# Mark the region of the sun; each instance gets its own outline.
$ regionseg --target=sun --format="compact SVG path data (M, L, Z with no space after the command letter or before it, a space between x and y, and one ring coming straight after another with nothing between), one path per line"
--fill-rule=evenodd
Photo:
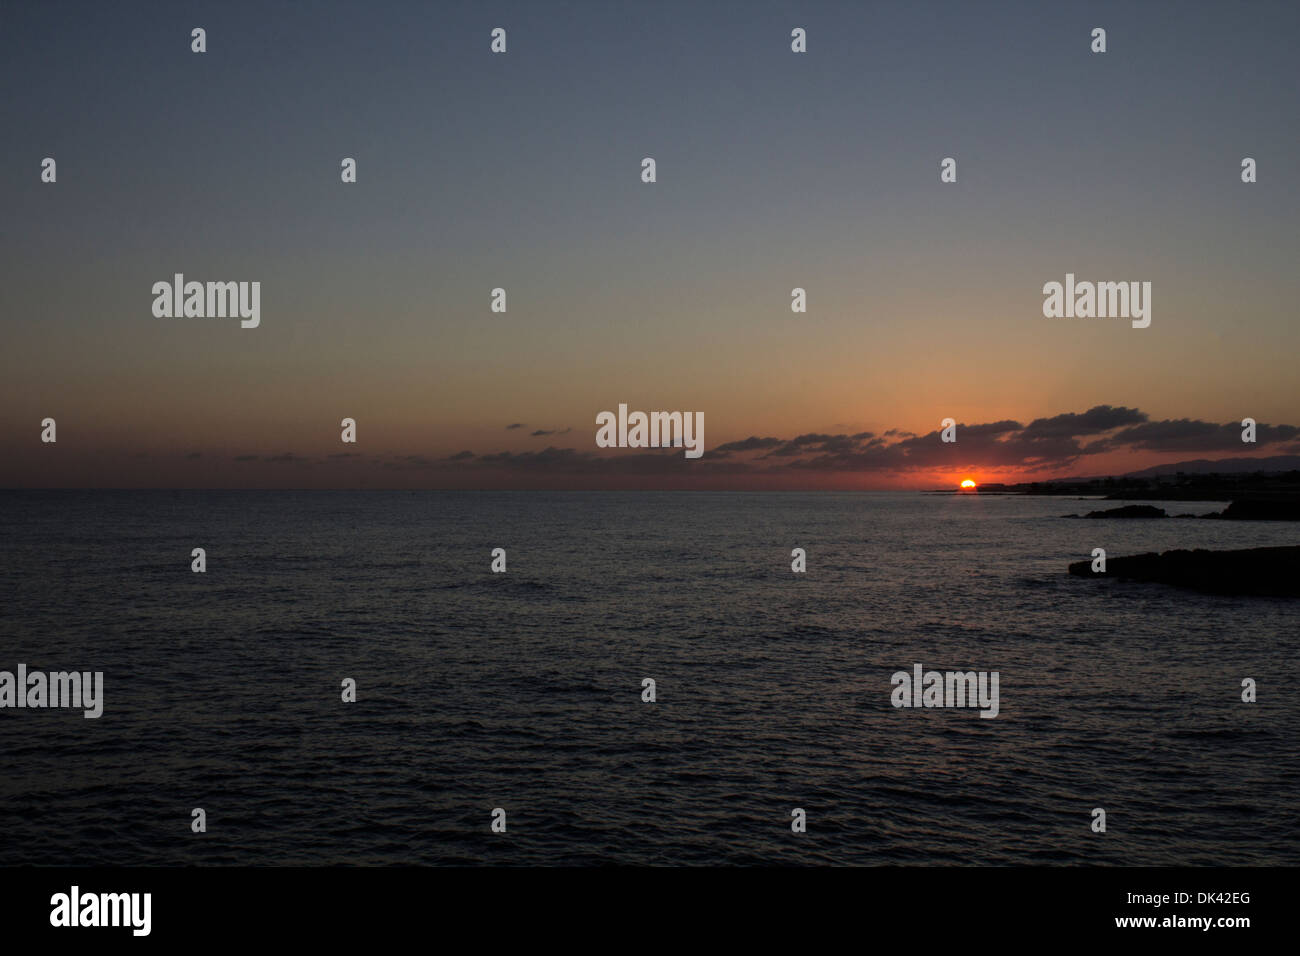
M976 482L971 479L965 479L960 482L960 487L964 490L972 490L976 488Z

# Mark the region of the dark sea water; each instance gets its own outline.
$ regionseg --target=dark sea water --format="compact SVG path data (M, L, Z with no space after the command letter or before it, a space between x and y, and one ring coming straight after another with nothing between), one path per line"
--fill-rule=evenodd
M1300 767L1296 654L1300 601L1209 596L1167 587L1070 578L1065 567L1100 545L1112 556L1178 547L1243 547L1300 543L1295 524L1254 522L1062 520L1093 505L1071 499L871 494L290 492L0 492L0 669L103 670L105 715L86 721L79 710L0 709L0 864L812 864L1300 864L1295 824ZM1000 716L981 720L976 709L894 709L890 674L919 662L927 669L1000 671ZM507 548L508 573L489 573L492 548ZM808 573L790 573L791 548L807 549ZM1240 702L1242 677L1258 680L1258 703ZM207 549L207 573L190 572L191 548ZM207 810L208 833L190 833L193 807ZM808 833L790 832L793 807L808 811ZM1107 810L1107 833L1090 832L1092 808ZM494 807L507 810L507 833L489 831ZM340 701L342 679L358 681L357 703ZM641 702L642 678L656 679L658 701ZM1219 510L1221 504L1173 504L1173 512Z

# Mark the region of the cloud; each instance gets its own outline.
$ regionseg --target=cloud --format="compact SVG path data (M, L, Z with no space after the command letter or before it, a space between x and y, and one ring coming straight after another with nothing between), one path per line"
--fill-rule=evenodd
M1190 419L1152 421L1145 412L1123 406L1097 405L1087 410L1037 418L1025 425L1011 419L957 424L957 443L943 443L939 428L921 436L903 429L847 434L808 432L787 438L754 435L706 449L701 459L684 459L681 448L604 450L565 448L550 444L540 451L500 451L481 455L467 450L439 459L419 454L377 456L368 461L386 470L419 469L431 474L497 473L493 481L514 474L565 478L575 476L665 477L677 481L720 476L758 476L861 475L892 477L970 469L1048 477L1065 474L1093 456L1116 453L1148 453L1219 452L1223 457L1243 454L1240 422L1219 423ZM1257 426L1257 443L1245 451L1300 451L1300 426L1262 423ZM239 455L233 460L307 464L354 457L356 453L340 453L315 461L287 452L275 456ZM545 437L573 430L533 430L533 437Z
M427 456L418 454L409 454L377 459L377 463L386 470L403 470L433 468L438 466L447 459L436 460Z
M1065 437L1077 437L1101 433L1128 425L1135 425L1148 420L1148 416L1136 409L1106 405L1098 405L1081 414L1066 413L1047 418L1034 419L1024 430L1025 436L1031 439L1047 439Z
M523 423L512 423L505 426L505 430L512 430L521 429L527 426Z
M755 450L775 448L784 444L784 440L777 438L760 438L755 435L742 440L725 443L717 447L714 451L737 451L741 452Z
M682 449L674 447L628 451L615 455L599 455L594 452L548 446L544 450L521 452L504 451L484 455L464 457L463 452L453 464L444 458L444 463L465 470L503 469L516 472L585 475L623 474L628 475L681 475L685 464L696 474L740 473L751 470L749 463L739 462L734 465L724 461L710 461L707 450L703 459L685 460ZM728 457L724 453L715 457L720 459Z
M1197 420L1180 419L1149 422L1126 429L1112 437L1116 444L1126 444L1136 449L1155 451L1210 451L1231 448L1241 451L1241 435L1243 428L1240 422L1217 424ZM1300 428L1290 425L1270 425L1259 423L1256 429L1256 444L1267 444L1294 439L1300 432Z
M290 452L285 452L278 455L270 456L261 456L254 454L246 454L234 456L232 460L238 462L248 462L259 461L269 463L282 463L311 464L313 460Z
M745 462L755 473L804 472L852 472L892 474L967 467L1040 473L1070 468L1089 456L1110 452L1216 450L1227 454L1241 451L1241 425L1187 420L1152 422L1143 411L1122 406L1098 405L1080 413L1066 413L1035 419L1026 426L1014 420L957 424L957 444L942 443L939 428L923 436L893 428L876 437L869 431L847 436L810 432L787 439L753 436L721 445L715 450L736 458L741 453L758 453ZM1300 435L1297 426L1259 424L1257 446L1291 441Z

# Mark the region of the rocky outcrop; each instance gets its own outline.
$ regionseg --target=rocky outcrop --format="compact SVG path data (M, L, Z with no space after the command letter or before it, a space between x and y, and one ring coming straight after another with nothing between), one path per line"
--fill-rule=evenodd
M1295 521L1300 520L1300 501L1290 500L1247 499L1231 502L1224 511L1204 515L1201 517L1227 520L1264 520Z
M1090 512L1082 517L1091 519L1110 518L1130 519L1135 518L1143 519L1148 518L1164 518L1168 517L1166 510L1148 505L1132 505L1106 510ZM1079 518L1079 515L1065 515L1069 518Z
M1236 595L1262 595L1300 597L1300 546L1283 546L1228 551L1196 550L1173 550L1158 554L1153 552L1134 556L1108 558L1106 572L1093 572L1091 560L1069 564L1069 574L1084 577L1102 577L1162 583L1212 593Z
M1300 502L1292 499L1245 499L1231 502L1224 511L1197 515L1186 513L1174 516L1180 518L1198 517L1207 519L1238 520L1300 521ZM1105 510L1092 511L1084 515L1073 514L1061 516L1067 518L1083 518L1096 519L1111 518L1126 519L1165 518L1169 516L1165 510L1151 505L1132 505Z

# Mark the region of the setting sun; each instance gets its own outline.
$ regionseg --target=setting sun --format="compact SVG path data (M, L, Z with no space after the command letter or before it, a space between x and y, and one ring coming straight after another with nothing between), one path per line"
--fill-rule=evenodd
M960 482L960 486L962 489L969 490L976 488L976 482L970 479L965 479Z

